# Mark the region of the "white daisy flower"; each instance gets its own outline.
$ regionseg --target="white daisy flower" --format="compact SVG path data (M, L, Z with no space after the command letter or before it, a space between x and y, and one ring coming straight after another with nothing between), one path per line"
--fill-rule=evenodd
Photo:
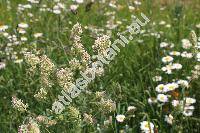
M184 116L192 116L193 115L193 111L189 110L184 110L183 113Z
M182 69L182 65L178 63L175 63L172 65L173 69L178 69L176 70Z
M195 65L194 69L195 67L195 70L200 70L200 65Z
M135 10L135 7L131 6L127 7L130 9L128 10Z
M171 28L171 26L172 25L168 24L164 26L167 28Z
M34 36L36 38L42 37L43 35L43 33L35 33Z
M192 47L192 45L188 39L182 39L182 46L184 49L188 49Z
M167 23L165 21L161 21L160 20L159 25L165 25Z
M117 6L113 3L109 3L109 6L113 8L117 8Z
M162 77L160 76L156 76L152 78L154 82L155 81L161 81L162 79Z
M163 93L164 91L164 86L166 85L162 84L160 84L156 87L156 91L159 93Z
M27 9L31 9L33 7L29 4L25 4L27 5L22 6Z
M65 5L61 3L57 3L57 6L62 9L65 9Z
M184 110L194 110L196 108L193 106L186 106L185 105Z
M142 132L148 133L152 132L150 133L154 133L154 127L153 123L146 121L144 121L140 123L140 130L141 128Z
M177 51L171 51L169 54L173 56L180 56L181 53Z
M189 84L187 80L178 80L177 83L182 86L185 87L187 87L188 89L189 85Z
M76 2L80 4L84 2L84 0L75 0Z
M37 4L39 3L39 0L26 0L29 1L30 3Z
M140 5L143 4L139 1L135 0L134 3L136 5Z
M185 51L181 53L181 56L187 58L192 58L193 56L193 54L192 53L188 53Z
M186 105L190 105L196 103L196 99L188 97L185 98L185 103Z
M167 102L168 102L168 96L163 94L158 94L157 96L157 100L164 103Z
M26 32L24 29L20 28L19 27L18 32L21 34L25 34Z
M28 40L27 37L21 37L21 41L27 41Z
M149 104L153 104L157 103L157 99L152 97L153 98L148 98L148 102Z
M30 26L26 23L22 23L18 24L19 29L20 28L24 28L24 29L29 27Z
M161 42L160 45L161 48L164 48L169 46L169 44L165 42Z
M196 25L196 28L199 28L200 30L200 23Z
M135 111L136 109L136 107L134 106L129 106L127 110L130 111Z
M57 9L54 9L53 12L55 14L61 14L61 10Z
M200 53L197 53L196 57L199 62L200 60Z
M171 43L170 48L174 48L175 44L173 43Z
M173 57L169 56L164 57L162 58L162 62L167 63L172 62L173 61Z
M125 115L118 115L117 114L116 119L118 122L123 122L125 119Z
M169 83L164 86L164 90L165 92L172 91L179 87L177 83Z
M172 72L173 67L172 64L170 64L166 65L166 66L161 68L161 70L168 74L171 74Z
M165 67L163 67L162 70L166 72L164 73L171 74L172 74L172 69L169 69Z
M9 28L8 27L7 25L6 25L0 25L0 32L4 31Z
M173 123L173 119L174 119L172 115L170 114L165 116L165 120L168 124L172 125Z
M80 6L78 5L70 5L70 9L73 11L78 10L76 9Z
M7 38L9 35L9 33L5 32L4 31L3 36Z
M176 100L173 100L172 103L173 106L176 107L180 105L180 101Z
M33 14L32 13L28 13L29 18L30 17L33 17Z
M6 64L2 62L0 62L0 70L5 68L6 66Z

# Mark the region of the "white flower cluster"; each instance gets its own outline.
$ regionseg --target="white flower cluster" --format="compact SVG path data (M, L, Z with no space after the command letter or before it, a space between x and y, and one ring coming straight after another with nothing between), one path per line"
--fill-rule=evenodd
M4 41L5 39L5 45L0 46L1 49L3 49L3 51L0 51L0 53L2 53L8 61L9 60L14 60L15 63L21 63L20 59L18 59L18 54L20 53L19 51L15 51L15 47L27 40L27 38L26 37L17 35L16 33L12 34L8 33L7 29L10 27L7 25L0 25L0 36L3 37Z
M35 98L40 99L45 99L47 94L47 90L46 90L47 88L52 86L52 82L50 81L49 77L53 71L55 67L51 60L45 55L40 56L40 57L34 54L28 52L23 55L25 55L25 59L26 63L30 66L29 70L32 74L33 72L35 73L37 67L37 65L40 71L40 76L41 80L40 80L42 88L41 86L40 90L34 95Z
M68 90L70 87L73 81L73 72L68 68L64 68L66 69L61 68L61 69L57 71L56 76L57 74L57 79L58 83L64 90Z
M100 55L102 55L106 56L107 55L107 51L106 51L111 45L110 37L106 35L104 35L102 36L97 38L95 41L94 45L92 47L94 51Z
M136 107L134 106L128 106L127 111L127 113L131 115L131 117L135 117L135 115L133 115L136 110ZM117 122L122 123L123 123L126 118L126 116L122 114L118 114L116 117ZM128 120L128 117L127 118Z
M36 71L36 69L37 65L41 62L40 61L39 57L32 53L27 52L26 54L25 52L24 58L25 56L25 60L28 65L30 65L31 69L30 67L30 71L32 71L32 72Z
M21 41L24 42L25 42L29 39L25 36L23 35L26 34L27 31L25 30L30 26L26 23L23 22L18 24L18 30L17 28L18 33L22 35L21 37Z
M161 81L162 81L162 77L160 76L156 76L151 79L156 82Z
M195 65L193 70L192 71L192 78L194 79L198 79L200 76L200 65Z
M27 111L28 105L29 104L24 104L22 100L17 98L18 97L13 96L12 99L12 103L13 107L19 111L23 112Z
M40 89L34 96L36 99L41 100L48 98L46 97L47 93L47 90L44 88L40 88Z
M84 117L83 120L85 122L88 124L93 124L94 122L94 121L91 114L84 113L83 116Z
M46 75L48 75L49 76L53 70L54 70L55 66L51 60L45 55L42 55L40 58L40 64L41 74Z
M179 110L180 108L182 112L183 110L183 115L186 116L192 116L193 114L194 109L195 109L193 105L192 104L196 103L196 99L188 97L186 97L182 100L172 100L172 105L175 107L179 107Z
M194 106L191 105L195 103L196 103L196 99L188 97L187 97L184 99L185 103L183 114L186 116L192 116L193 114L194 108L195 110Z
M103 97L99 103L99 105L102 110L102 111L107 112L112 112L116 110L116 103L110 99L105 99Z
M168 124L172 125L173 123L173 121L174 117L170 114L165 116L165 120Z
M31 33L31 36L27 34L30 26L28 23L24 22L21 22L17 24L15 32L7 31L8 28L11 28L11 26L5 25L0 25L0 36L1 34L4 40L5 38L5 45L2 47L0 47L4 50L0 52L3 52L3 56L7 57L6 58L6 60L11 60L15 63L20 63L24 61L18 57L20 57L24 55L27 51L29 46L25 45L24 45L21 47L22 44L26 44L29 40L29 38L34 37L34 39L37 39L42 37L43 35L43 33L39 32L33 33L33 36ZM32 15L30 12L29 15Z
M174 44L172 42L171 44L166 42L161 42L160 44L160 48L173 48L174 46Z
M81 70L82 67L81 66L80 61L75 58L74 58L70 60L69 63L70 69L74 71L77 70Z
M80 36L82 33L82 29L80 24L78 23L74 25L71 32L71 37L73 40L73 45L71 49L72 52L74 56L76 56L77 59L75 59L73 57L72 61L69 62L74 62L74 60L76 60L76 62L77 66L75 67L80 67L79 64L80 66L79 62L81 62L82 67L85 68L86 68L90 60L90 56L86 50L85 51L84 47L81 42L81 38ZM77 60L79 57L79 55L81 59L79 61Z
M172 74L172 70L178 70L182 69L182 65L178 63L172 63L168 64L160 69L167 74Z
M39 64L40 68L40 76L41 80L39 81L41 81L41 85L43 89L46 89L52 86L52 82L50 80L50 78L49 78L55 67L55 66L51 60L45 55L42 55L40 58L40 66ZM43 94L45 94L44 92Z
M32 7L32 5L30 4L18 4L18 12L19 12L23 11L27 9L31 9Z
M185 73L185 70L182 71L183 73L179 75L176 71L171 71L174 70L179 70L183 68L182 64L178 63L174 63L172 62L179 58L179 62L184 62L184 58L189 58L187 59L193 58L193 57L196 53L198 58L198 50L196 49L196 45L197 41L196 36L194 32L191 33L192 37L191 42L187 39L183 39L182 42L182 48L187 51L179 52L180 51L171 51L170 48L171 48L169 43L163 42L159 46L164 49L163 52L165 54L169 53L170 54L162 58L162 62L166 65L160 69L166 73L163 74L173 74L179 76L176 78L170 79L171 75L167 75L168 79L163 78L166 77L165 75L158 75L154 77L153 76L153 81L157 82L161 82L155 87L155 91L158 93L156 98L152 97L149 98L148 101L151 105L159 102L159 106L160 106L164 105L168 107L167 101L168 102L170 102L174 108L172 110L174 109L178 109L185 116L192 116L195 108L192 104L196 103L196 99L186 96L188 97L181 97L181 93L184 93L185 96L189 90L191 80L197 79L200 75L200 66L199 66L197 61L190 65L192 65L196 64L194 67L194 70L192 70L192 76L190 76L190 71L187 73ZM172 125L174 120L173 114L168 114L167 116L166 114L164 119L168 124ZM183 78L183 76L187 79L185 80L180 78ZM182 92L183 88L186 92ZM168 113L171 109L167 109ZM192 51L191 53L189 52L188 51ZM173 81L168 81L171 80Z
M31 118L29 118L29 122L26 124L21 124L23 125L19 126L18 133L40 133L40 129L39 126L35 120Z
M37 0L26 0L29 2L35 4L37 4L41 1Z
M57 2L56 3L53 7L52 13L53 12L55 14L61 14L62 13L62 9L63 10L66 8L64 4L59 1Z
M52 3L53 6L51 7L50 8L48 4L48 6L45 4L40 4L42 5L38 4L41 2L38 0L28 0L28 3L24 4L18 4L18 12L20 13L24 13L22 12L27 10L25 9L30 9L37 5L38 8L39 6L39 10L42 11L46 11L51 12L58 15L62 13L63 10L64 12L65 8L66 10L65 3L61 2L61 0L54 0L52 1L53 5ZM33 15L29 13L29 16L32 17Z

